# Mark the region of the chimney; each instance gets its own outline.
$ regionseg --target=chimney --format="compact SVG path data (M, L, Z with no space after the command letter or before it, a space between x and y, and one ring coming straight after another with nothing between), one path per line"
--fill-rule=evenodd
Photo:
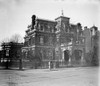
M32 15L32 29L34 29L34 27L36 20L36 15Z

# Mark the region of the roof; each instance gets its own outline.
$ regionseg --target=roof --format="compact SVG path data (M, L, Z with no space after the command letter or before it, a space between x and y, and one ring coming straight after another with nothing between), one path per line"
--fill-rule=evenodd
M49 22L55 23L55 21L47 19L37 18L37 20Z
M62 18L71 19L69 17L61 16L58 17L54 20L60 19L58 18Z

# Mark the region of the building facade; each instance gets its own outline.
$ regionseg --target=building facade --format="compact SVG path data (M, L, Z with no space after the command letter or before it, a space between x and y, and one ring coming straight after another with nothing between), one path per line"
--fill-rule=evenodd
M86 39L87 41L85 34L86 34L82 28L82 27L80 23L75 24L71 24L70 22L70 18L63 16L61 16L55 19L55 21L54 21L43 19L38 18L34 15L33 14L31 25L29 25L27 31L26 29L26 34L24 38L25 39L24 46L22 49L22 50L24 53L24 58L29 59L30 59L29 61L33 63L35 63L31 65L35 65L35 64L43 67L46 66L48 67L48 63L51 62L52 62L53 66L56 66L57 68L57 64L59 66L65 65L66 66L82 66L86 64L85 57L86 52L88 52L86 45Z
M83 32L85 37L85 60L88 65L99 65L99 39L100 33L98 29L98 27L97 27L93 25L93 26L89 28L85 27L84 28Z
M99 39L100 33L98 29L98 27L94 26L93 26L90 28L91 32L91 48L92 58L92 62L91 60L92 65L99 65Z

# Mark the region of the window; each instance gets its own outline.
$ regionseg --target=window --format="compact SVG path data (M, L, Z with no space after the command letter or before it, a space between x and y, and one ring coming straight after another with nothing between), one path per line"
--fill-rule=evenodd
M51 49L48 49L47 52L47 56L49 60L52 60L53 58L53 53Z
M95 31L93 27L92 34L93 35L95 35Z
M66 27L64 23L62 23L63 25L63 29L65 32Z
M51 28L49 24L48 27L49 30Z
M59 55L59 48L56 48L55 51L56 55Z
M29 38L26 38L25 41L24 45L27 46L29 46Z
M49 37L49 44L52 45L52 37Z
M82 39L82 43L84 43L84 39Z
M31 40L33 46L34 43L35 45L35 39L36 38L32 37L32 42Z
M6 56L9 56L9 50L6 50Z
M41 25L40 31L44 31L44 27L42 26Z
M83 33L81 31L80 35L83 36Z
M39 31L44 31L44 29L43 25L40 24L38 25Z
M51 26L49 24L47 27L47 32L51 32Z
M54 32L54 28L52 28L52 34Z
M29 39L29 47L31 44L31 39Z
M32 48L32 52L34 56L35 53L35 48Z
M40 44L43 44L44 43L43 36L41 36L40 39Z
M80 42L77 40L76 43L77 44Z
M70 30L70 29L68 25L66 27L66 32L68 32L69 34Z

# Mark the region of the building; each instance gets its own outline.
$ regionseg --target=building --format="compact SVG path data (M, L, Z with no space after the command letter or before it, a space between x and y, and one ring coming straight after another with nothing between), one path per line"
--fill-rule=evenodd
M98 29L98 27L94 26L93 26L90 28L91 32L91 48L92 58L92 62L91 60L92 65L99 65L99 39L100 33Z
M26 30L25 43L25 47L23 47L23 51L24 51L27 53L23 56L27 58L27 57L31 59L30 62L31 60L33 64L35 62L36 65L36 62L41 63L42 63L43 66L43 62L44 63L48 64L45 62L51 61L49 60L54 60L55 54L55 45L56 37L55 32L56 30L55 25L56 27L56 22L54 21L47 20L41 19L37 19L35 15L33 15L32 18L32 24L28 26L28 30ZM26 55L28 56L25 56Z
M22 56L21 53L22 55L21 50L22 46L23 48L23 43L7 42L3 42L5 43L2 43L1 48L2 46L2 50L0 52L0 66L6 67L8 69L10 67L19 67L20 63L19 60L20 60Z
M83 32L85 37L85 60L88 65L98 65L99 63L99 34L100 36L98 28L95 26L93 26L89 28L85 27L84 28Z
M86 65L86 53L90 51L91 49L91 44L90 46L91 41L90 30L85 27L87 29L83 30L81 24L79 23L75 24L71 24L70 22L70 18L63 16L63 15L55 19L54 21L43 19L37 18L34 14L32 17L32 22L30 26L29 24L27 31L26 29L26 34L24 38L25 39L24 48L23 46L22 50L24 54L24 58L29 60L30 63L31 61L31 66L35 66L33 65L44 67L48 67L50 62L52 63L53 67L70 66L82 66ZM86 36L87 34L88 36L88 37ZM87 33L89 32L89 34ZM89 39L89 43L88 41ZM87 31L88 29L88 32Z

